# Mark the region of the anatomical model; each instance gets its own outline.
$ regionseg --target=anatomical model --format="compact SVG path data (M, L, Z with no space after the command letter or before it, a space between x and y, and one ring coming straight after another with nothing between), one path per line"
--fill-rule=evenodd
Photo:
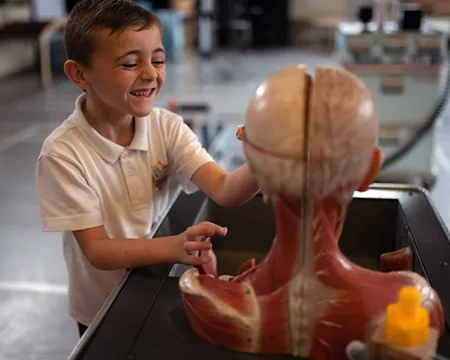
M313 81L302 64L282 69L269 76L256 90L249 104L244 127L239 130L246 158L256 176L262 191L273 206L276 219L276 235L269 253L261 263L257 264L252 259L242 266L237 276L217 276L215 268L188 269L179 280L186 314L195 333L210 343L241 352L269 354L288 354L310 358L314 360L331 359L335 360L346 359L345 348L352 340L366 340L383 319L388 305L395 302L400 289L409 285L419 290L422 306L428 310L431 327L442 333L444 325L443 311L439 298L424 278L410 271L377 272L357 266L342 254L338 245L348 206L355 190L365 191L375 179L382 162L382 152L376 147L378 123L370 93L358 78L342 69L329 66L317 66Z

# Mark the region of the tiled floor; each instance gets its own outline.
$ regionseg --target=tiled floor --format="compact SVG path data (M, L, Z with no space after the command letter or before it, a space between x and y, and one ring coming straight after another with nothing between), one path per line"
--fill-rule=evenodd
M53 88L46 91L38 91L38 77L34 74L1 80L0 95L0 303L0 360L38 359L53 360L66 358L77 341L76 325L67 317L66 283L67 278L63 261L59 234L41 233L34 181L35 162L44 137L72 111L77 89L64 78L57 79ZM216 116L222 120L241 121L249 98L258 83L275 69L301 62L312 66L317 63L334 63L327 53L297 50L244 56L227 54L211 61L200 61L192 59L181 66L169 66L167 85L157 104L166 105L171 96L180 101L206 102L211 105ZM450 135L450 119L445 115L439 133L438 161L441 175L433 192L433 198L445 222L450 225L450 207L447 201L448 184L450 179L450 146L447 140Z

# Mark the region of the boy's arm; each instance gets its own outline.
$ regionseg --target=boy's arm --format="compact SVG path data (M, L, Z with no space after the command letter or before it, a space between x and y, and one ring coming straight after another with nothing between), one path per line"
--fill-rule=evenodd
M75 161L65 157L50 155L44 155L39 158L36 171L36 181L40 208L44 231L72 231L88 261L95 267L102 270L124 269L166 263L180 262L193 265L203 264L209 260L204 256L197 256L198 251L210 249L211 245L207 240L209 236L222 236L226 235L226 229L210 223L200 223L188 229L181 234L164 238L146 239L110 239L103 224L100 202L96 194L88 184L81 169Z
M173 236L148 239L110 239L107 234L103 226L82 230L75 231L73 232L81 249L88 260L94 267L100 270L104 270L127 269L180 262L189 265L199 265L207 263L211 260L208 256L197 256L197 251L202 251L211 249L211 243L207 239L214 236L224 236L226 233L226 229L212 223L204 222L189 228L181 234Z
M126 269L178 262L177 254L174 250L174 245L178 241L177 236L164 238L146 239L110 239L103 225L93 228L73 231L74 236L87 259L94 267L100 270L105 270Z
M259 190L256 180L251 171L247 163L246 163L231 174L229 174L215 164L208 163L201 167L193 177L193 182L213 199L217 197L216 201L226 207L239 205L251 199ZM236 133L236 136L239 141L243 140L244 126L239 126Z
M255 196L259 192L259 187L248 165L245 164L232 173L228 173L214 162L210 154L205 150L192 130L185 124L180 116L176 115L172 115L166 118L164 123L169 160L172 164L172 169L177 176L186 192L192 192L190 183L195 184L194 191L197 187L204 192L207 196L220 205L224 207L231 207L238 206L246 202Z
M259 187L254 176L251 171L248 164L246 163L231 173L228 173L214 162L208 162L200 167L194 174L191 181L196 184L207 196L220 205L224 207L232 207L239 206L251 199L259 192Z

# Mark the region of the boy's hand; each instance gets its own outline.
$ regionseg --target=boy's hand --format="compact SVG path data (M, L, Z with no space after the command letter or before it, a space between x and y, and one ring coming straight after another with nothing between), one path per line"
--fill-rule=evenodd
M175 251L176 253L177 262L189 265L201 265L214 260L211 256L212 252L206 251L212 248L210 241L210 238L214 236L225 236L227 233L227 228L225 228L210 222L202 222L190 227L178 237L179 241L177 242ZM201 252L199 256L199 251Z

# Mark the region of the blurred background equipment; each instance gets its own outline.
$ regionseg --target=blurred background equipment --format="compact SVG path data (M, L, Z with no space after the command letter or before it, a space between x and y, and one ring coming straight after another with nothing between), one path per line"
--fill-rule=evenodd
M339 24L336 31L336 49L341 65L355 74L367 85L374 99L380 121L379 144L385 154L385 162L378 180L390 182L417 182L429 188L434 185L437 174L437 169L435 156L438 119L447 101L449 81L448 76L448 32L439 31L434 25L433 19L424 19L421 4L403 4L390 0L382 0L374 3L370 12L370 6L363 6L359 12L360 21L344 22ZM376 14L370 22L370 13Z

